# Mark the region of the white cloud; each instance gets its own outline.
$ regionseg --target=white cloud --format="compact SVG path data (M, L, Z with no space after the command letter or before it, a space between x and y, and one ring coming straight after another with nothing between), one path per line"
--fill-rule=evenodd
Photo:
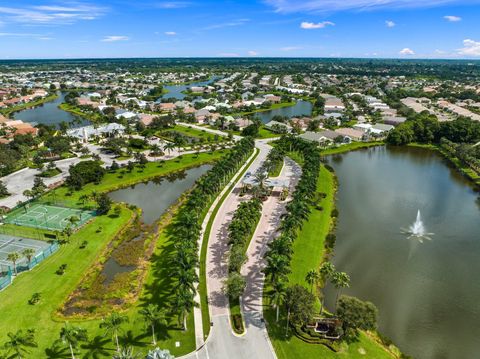
M0 32L0 37L35 37L39 38L45 36L45 35L33 33L20 33L4 32Z
M445 18L444 19L450 22L458 22L462 20L462 18L458 16L448 15L443 17Z
M173 36L177 35L177 33L173 31L169 31L165 32L165 35L169 36Z
M463 42L464 47L460 49L457 50L458 54L464 56L471 57L475 57L480 56L480 41L476 41L469 39L465 39Z
M280 52L281 51L287 52L294 51L301 49L301 47L299 46L288 46L280 48Z
M386 26L390 28L392 28L396 26L396 23L394 21L388 20L386 21L385 22Z
M72 24L81 20L92 20L100 17L107 12L107 8L103 7L75 2L68 6L37 6L15 7L0 7L0 14L4 14L4 20L8 22L14 22L32 25L44 25L48 24L53 25L61 25Z
M415 55L415 53L412 49L408 48L405 48L400 51L399 52L400 55Z
M204 30L210 30L215 29L228 27L241 26L245 24L251 20L249 19L238 19L228 22L215 24L205 27Z
M336 25L332 22L328 21L324 21L324 22L315 23L309 22L302 22L300 26L303 29L319 29L324 28L328 26L332 26Z
M248 51L248 55L251 56L258 56L258 52L253 50L249 50L251 51Z
M191 5L191 3L186 1L169 1L165 2L162 2L155 4L155 7L163 9L176 9L185 8Z
M421 8L432 7L462 2L479 3L479 0L398 0L312 0L263 0L268 4L272 6L277 12L283 13L306 12L316 13L349 10L366 10L389 9L416 8Z
M129 40L129 38L128 36L114 35L104 37L101 41L104 42L112 42L125 41Z

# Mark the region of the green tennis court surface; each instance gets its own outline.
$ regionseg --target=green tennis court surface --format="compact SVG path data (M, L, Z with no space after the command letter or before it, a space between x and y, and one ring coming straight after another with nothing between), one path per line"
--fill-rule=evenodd
M95 216L95 212L49 205L44 204L34 203L29 206L18 208L8 214L4 221L6 223L43 229L56 231L57 230L62 230L69 226L76 228L81 226Z

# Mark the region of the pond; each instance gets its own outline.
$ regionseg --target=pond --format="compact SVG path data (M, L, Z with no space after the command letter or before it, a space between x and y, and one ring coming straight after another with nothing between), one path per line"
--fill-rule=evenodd
M269 111L259 112L255 114L255 117L259 118L263 123L267 123L271 121L273 117L278 115L290 118L305 115L311 117L313 105L308 101L299 100L296 104L292 106L275 109Z
M190 169L144 183L139 184L112 192L109 195L111 199L117 202L124 202L135 205L142 209L143 217L143 222L147 224L151 224L161 217L164 212L174 203L178 200L182 193L193 187L195 181L213 167L210 165L204 165Z
M187 90L188 88L193 87L201 87L209 85L218 80L220 77L215 76L210 79L205 81L191 83L187 84L171 85L164 86L164 90L165 89L169 91L168 93L163 95L162 98L174 98L179 100L183 100L187 95L183 94L182 92Z
M419 359L432 359L436 358L453 359L478 357L480 350L480 282L477 277L480 272L480 209L477 199L478 195L464 178L447 166L443 159L433 152L416 148L392 148L378 147L331 157L329 160L339 178L338 207L340 215L337 230L337 239L333 261L338 270L347 272L351 278L351 287L342 293L373 302L379 308L379 330L393 341L405 353ZM416 220L419 210L427 233L426 237L410 236L401 230L409 228ZM328 284L326 291L328 308L333 309L336 291Z
M72 123L74 126L82 126L87 124L90 122L82 118L57 108L64 100L66 93L59 93L59 97L52 101L36 107L17 112L13 115L14 119L36 124L57 125L62 122Z

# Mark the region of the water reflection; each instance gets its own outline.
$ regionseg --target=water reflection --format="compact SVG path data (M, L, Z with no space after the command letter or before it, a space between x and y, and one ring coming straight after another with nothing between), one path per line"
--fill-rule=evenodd
M194 185L195 181L208 171L213 166L209 165L204 165L199 167L193 168L185 171L181 171L162 177L157 178L146 183L142 183L123 189L112 192L109 195L112 200L119 202L124 202L135 205L142 209L144 223L151 224L161 216L183 193Z
M58 125L62 122L68 123L73 127L83 126L89 124L89 122L83 118L57 108L64 100L66 93L59 93L59 97L52 101L37 107L28 109L18 112L13 115L14 119L35 124Z
M340 214L337 230L337 239L333 261L337 268L351 275L351 287L344 292L375 303L379 309L379 330L389 337L406 353L421 359L438 359L476 358L480 350L480 301L480 283L476 278L480 270L480 217L478 196L465 179L445 164L444 160L433 152L421 149L380 147L344 154L341 161L331 159L330 164L335 168L339 181L338 206ZM405 235L398 230L412 221L419 208L428 232L435 232L434 240L422 243L414 240L405 240ZM327 287L327 307L332 308L335 292Z

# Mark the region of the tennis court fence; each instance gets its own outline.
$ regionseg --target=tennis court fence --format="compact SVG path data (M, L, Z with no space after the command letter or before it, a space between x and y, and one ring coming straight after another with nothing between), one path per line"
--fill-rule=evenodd
M30 270L47 258L57 251L61 247L57 242L53 242L50 246L46 248L33 257L29 263L21 263L16 266L16 270L17 274L26 271ZM11 266L2 265L0 273L0 291L2 290L12 283L13 279L13 274L14 268Z

